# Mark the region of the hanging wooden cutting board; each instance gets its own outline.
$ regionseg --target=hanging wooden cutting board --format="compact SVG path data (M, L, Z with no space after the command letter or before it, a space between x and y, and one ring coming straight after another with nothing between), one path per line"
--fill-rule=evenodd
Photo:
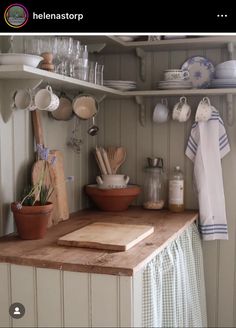
M51 150L49 156L48 162L50 163L54 155L56 157L55 164L53 165L48 164L48 171L49 173L46 178L46 184L53 186L54 191L49 200L54 204L53 210L48 226L54 225L61 221L69 218L69 212L67 196L64 169L63 161L63 157L62 153L58 150ZM43 133L40 114L38 110L32 112L32 118L33 122L34 132L36 143L44 145ZM45 161L39 160L33 165L32 174L32 178L33 184L37 182L42 171L42 169Z
M111 223L101 222L95 222L97 223L92 223L84 227L66 235L58 239L58 244L61 245L92 248L112 250L117 251L125 251L129 249L148 236L154 232L154 227L149 225L136 225Z

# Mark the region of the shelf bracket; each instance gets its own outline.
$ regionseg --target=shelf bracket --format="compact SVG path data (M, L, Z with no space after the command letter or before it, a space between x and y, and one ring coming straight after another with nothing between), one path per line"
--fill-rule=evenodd
M144 104L143 97L139 96L135 96L135 100L136 102L139 106L139 121L142 127L145 127L146 123L146 112Z
M33 89L37 88L44 81L41 79L20 79L16 80L14 79L10 79L8 80L1 80L1 85L3 94L2 99L1 115L4 122L7 123L11 117L11 116L16 109L14 105L14 102L13 97L16 90L23 89L29 89L27 88Z
M233 60L234 56L234 46L233 42L229 42L227 45L227 49L229 54L229 60Z
M140 77L142 81L145 81L146 79L146 54L144 50L140 48L137 47L136 50L136 54L138 58L139 56L140 62Z
M99 43L97 44L88 44L88 52L91 53L99 53L106 47L106 43Z
M96 95L95 97L99 105L103 100L106 100L104 99L108 96L105 94L101 94L103 95Z
M227 94L226 97L227 114L227 123L230 127L231 126L234 124L234 116L233 99L233 95L231 94Z

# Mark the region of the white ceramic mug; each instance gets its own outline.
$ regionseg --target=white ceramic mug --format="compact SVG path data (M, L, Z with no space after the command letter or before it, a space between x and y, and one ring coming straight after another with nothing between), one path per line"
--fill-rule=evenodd
M175 80L185 80L189 79L190 75L188 71L187 70L175 69L164 70L164 78L166 81Z
M57 109L59 105L59 99L57 95L53 93L51 86L48 86L44 89L42 89L37 92L35 96L35 103L36 107L40 110L53 111Z
M29 110L31 111L36 109L36 107L34 103L34 94L32 90L30 89L21 89L16 91L13 97L14 101L14 107L18 109L25 110Z
M86 120L91 118L97 114L98 110L98 104L96 100L93 96L89 95L82 94L74 98L72 104L73 110L76 115L81 119L82 119Z
M185 97L181 97L179 102L174 106L172 117L174 120L178 120L180 122L184 122L188 120L190 116L191 113L191 109L188 103L187 102L187 98Z
M204 97L200 102L197 108L195 117L195 121L208 121L210 119L212 112L212 107L210 101L208 97Z
M161 102L156 104L156 105L153 112L153 121L157 123L163 123L168 121L169 117L169 110L167 106L167 99L165 98L160 100L162 101Z
M129 177L128 176L119 174L114 174L116 175L102 175L102 177L98 176L97 176L96 180L98 184L98 187L104 189L110 189L125 188L127 185L129 181Z

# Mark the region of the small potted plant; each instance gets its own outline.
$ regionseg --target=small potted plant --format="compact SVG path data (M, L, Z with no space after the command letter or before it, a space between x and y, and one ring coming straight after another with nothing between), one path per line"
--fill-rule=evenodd
M47 229L48 221L52 212L53 208L53 204L49 200L53 192L53 189L51 185L48 185L47 177L50 171L50 165L54 165L56 158L52 157L49 162L49 149L45 148L41 145L37 145L38 159L41 160L41 170L38 181L33 185L28 186L25 188L20 201L14 202L11 205L11 209L13 213L16 224L17 230L20 238L25 239L40 239L44 237L46 233Z

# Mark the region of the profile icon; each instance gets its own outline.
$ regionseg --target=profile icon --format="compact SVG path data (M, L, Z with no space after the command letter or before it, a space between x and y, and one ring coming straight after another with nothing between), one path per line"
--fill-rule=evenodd
M21 4L17 3L13 4L11 4L11 5L7 7L4 13L4 17L5 21L10 27L15 28L20 28L24 26L27 22L29 17L28 9L27 11L26 7Z
M19 307L15 307L14 313L12 314L16 315L20 315L21 314L20 311Z
M9 313L12 318L17 319L21 319L25 314L25 308L23 304L18 302L16 302L12 304L11 305L9 308Z

